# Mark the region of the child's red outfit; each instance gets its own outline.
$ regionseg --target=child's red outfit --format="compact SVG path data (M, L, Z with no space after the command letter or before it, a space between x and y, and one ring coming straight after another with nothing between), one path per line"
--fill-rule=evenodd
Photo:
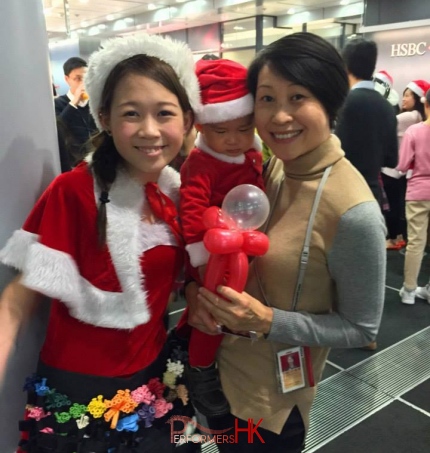
M191 153L181 168L180 215L184 239L192 268L190 272L199 280L197 268L208 263L209 255L203 244L205 229L202 222L203 215L207 208L214 206L221 207L224 198L231 189L242 184L253 184L263 189L262 165L261 149L261 141L254 135L252 117L254 101L247 88L246 81L247 71L245 67L231 60L221 59L213 61L199 60L196 64L196 73L199 85L202 105L196 115L196 127L200 132L196 141L196 147ZM189 364L185 369L185 376L190 388L190 398L196 410L207 417L224 415L230 411L229 404L224 395L215 362L216 352L222 340L223 335L211 336L193 328L190 335L189 352ZM178 325L178 331L184 333L188 314L186 310Z
M196 143L196 148L192 150L181 169L180 208L180 215L183 233L192 266L197 267L207 263L209 255L203 244L203 238L205 231L202 221L203 212L210 206L220 206L226 194L233 188L241 184L254 184L263 190L261 146L256 142L255 146L260 148L259 150L253 149L239 156L228 156L214 152L205 143L203 137L199 134ZM191 366L207 366L214 362L216 351L223 337L222 335L215 336L206 334L194 328L192 331L189 349L189 362Z
M0 254L1 261L23 272L23 284L53 299L47 334L40 356L38 372L52 391L67 395L70 403L87 405L100 394L109 399L119 390L134 390L165 371L167 358L162 351L167 339L163 321L170 293L183 261L183 250L168 225L159 220L152 224L142 222L142 211L146 202L144 188L120 169L109 193L109 201L106 205L107 219L106 245L101 248L98 241L97 224L97 208L100 192L87 163L82 163L71 172L60 175L50 185L38 201L21 229L15 232ZM44 442L43 436L50 434L50 441L62 442L61 433L65 425L59 425L52 408L50 417L24 422L22 430L35 429L34 423L40 424L36 429L54 429L51 435L47 430L37 435L37 442ZM173 200L178 201L179 175L167 166L161 173L158 182L159 189ZM74 436L76 423L72 418L74 427L67 426L68 440L73 439L79 451L89 451ZM37 407L42 396L33 392L34 403ZM104 422L109 433L109 426L101 416L99 424ZM68 412L66 405L58 411ZM106 354L99 353L102 347ZM55 447L60 451L59 442Z

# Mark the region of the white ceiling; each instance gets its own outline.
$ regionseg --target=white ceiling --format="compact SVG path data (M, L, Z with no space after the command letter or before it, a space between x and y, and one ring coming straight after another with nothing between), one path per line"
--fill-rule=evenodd
M123 34L143 29L151 33L165 32L213 23L235 20L260 15L279 16L288 14L293 7L294 13L311 12L317 9L334 7L344 3L339 0L256 0L252 1L242 0L193 0L189 1L179 0L40 0L43 4L46 20L47 30L50 38L66 38L65 2L69 4L69 29L73 36L77 33L105 36ZM363 3L356 0L350 0L350 3Z

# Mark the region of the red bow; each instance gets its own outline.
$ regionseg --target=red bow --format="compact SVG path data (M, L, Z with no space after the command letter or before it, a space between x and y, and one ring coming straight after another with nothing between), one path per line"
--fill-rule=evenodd
M157 184L153 182L150 182L145 185L145 193L150 207L153 213L158 219L162 220L167 224L177 240L179 245L182 245L182 240L181 229L178 220L178 215L176 207L172 200L167 196L161 192Z

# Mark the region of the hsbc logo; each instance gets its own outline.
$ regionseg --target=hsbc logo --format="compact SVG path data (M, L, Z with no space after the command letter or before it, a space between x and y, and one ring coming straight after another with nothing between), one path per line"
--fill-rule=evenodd
M403 57L419 55L424 55L429 48L426 42L421 42L417 43L411 43L391 44L391 57Z

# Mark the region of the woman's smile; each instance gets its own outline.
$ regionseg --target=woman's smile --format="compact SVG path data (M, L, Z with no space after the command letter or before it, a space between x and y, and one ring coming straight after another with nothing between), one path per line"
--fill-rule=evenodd
M143 153L148 156L154 156L154 157L162 153L162 152L165 147L165 145L161 145L157 146L135 146L135 147L139 152Z

